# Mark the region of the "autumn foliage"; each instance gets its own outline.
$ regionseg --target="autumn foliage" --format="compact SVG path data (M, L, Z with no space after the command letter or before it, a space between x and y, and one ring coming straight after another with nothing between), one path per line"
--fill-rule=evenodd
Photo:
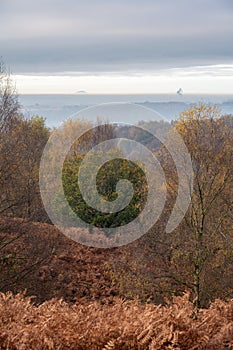
M232 190L233 182L232 161L233 137L232 130L233 116L221 116L217 107L200 103L181 113L180 118L172 123L156 122L141 122L139 126L147 125L146 130L174 128L181 135L191 157L195 180L188 183L190 191L190 205L176 229L168 235L165 228L177 197L177 191L182 183L178 176L174 162L169 151L145 132L136 133L136 126L124 128L121 137L130 139L136 136L137 141L150 148L161 164L166 178L167 199L159 219L144 236L125 246L110 249L94 248L105 237L104 228L123 226L138 216L146 201L148 189L145 175L138 167L118 155L113 162L106 162L99 172L96 181L99 193L106 201L113 201L118 195L116 185L120 179L129 179L134 186L134 196L126 208L118 212L102 213L86 205L77 182L81 162L87 152L100 142L114 138L119 130L107 124L98 124L93 131L86 131L94 126L91 122L82 120L67 120L61 129L54 129L53 136L58 150L63 150L69 139L74 141L65 159L62 173L63 189L58 187L48 166L45 178L50 187L51 196L46 205L53 209L59 219L77 214L86 222L96 227L88 229L81 226L65 228L66 236L53 226L43 206L41 197L44 182L39 182L39 168L42 154L51 132L46 126L43 118L36 116L27 120L22 114L10 78L0 63L0 292L0 350L59 349L63 350L160 349L209 350L233 349L233 261ZM83 182L87 193L88 185L95 172L87 169L103 156L100 152L98 157L91 158L84 172ZM59 166L59 152L49 152L49 164L57 170ZM67 211L62 200L63 190L72 210ZM76 129L84 134L76 141ZM153 184L158 182L154 173Z
M200 309L197 315L193 313L193 304L188 300L190 295L186 294L182 297L176 297L173 302L165 306L150 304L141 304L137 301L125 301L121 299L115 299L113 305L101 304L97 302L77 303L70 306L62 300L53 299L44 303L39 306L35 306L30 299L21 294L14 296L10 293L0 295L0 343L1 349L36 349L89 350L132 349L187 349L191 350L198 349L208 350L213 349L233 349L233 299L227 302L217 300L207 309Z

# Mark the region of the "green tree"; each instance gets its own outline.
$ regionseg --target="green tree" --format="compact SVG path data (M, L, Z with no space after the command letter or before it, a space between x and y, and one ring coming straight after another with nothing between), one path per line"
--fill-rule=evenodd
M88 206L83 198L78 185L78 177L79 167L83 157L81 154L80 157L69 161L64 164L63 173L63 183L65 195L73 211L82 219L90 224L100 227L117 227L128 223L138 216L143 207L146 198L147 190L145 176L142 170L134 163L120 158L110 161L104 164L97 175L96 179L96 183L99 194L105 201L114 201L117 197L116 186L118 181L121 179L128 179L132 184L134 188L134 194L129 204L125 209L115 213L103 213ZM86 185L94 175L91 170L94 163L99 159L96 158L102 159L102 152L99 152L98 157L95 155L90 161L92 162L92 166L88 166L85 172L86 176Z

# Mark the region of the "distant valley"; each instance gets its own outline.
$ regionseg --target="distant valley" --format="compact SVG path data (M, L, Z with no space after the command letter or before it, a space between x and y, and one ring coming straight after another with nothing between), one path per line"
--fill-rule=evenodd
M126 102L135 103L154 110L162 117L160 118L170 121L178 117L181 112L188 108L191 104L199 102L205 102L217 104L222 112L222 114L233 114L233 96L205 96L202 98L196 95L191 96L161 95L148 96L140 95L90 95L86 94L77 96L73 95L30 95L20 96L20 100L23 113L29 117L36 115L43 116L46 120L46 124L50 127L59 127L64 120L73 116L78 112L88 107L103 103L114 102ZM140 121L129 116L129 119L124 121L133 124Z

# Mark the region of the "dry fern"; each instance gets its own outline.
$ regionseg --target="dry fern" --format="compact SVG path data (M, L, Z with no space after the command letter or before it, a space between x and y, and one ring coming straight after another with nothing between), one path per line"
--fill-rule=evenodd
M203 309L199 311L197 318L191 318L193 305L189 300L187 295L177 298L166 306L158 306L151 304L140 304L138 300L130 301L124 301L120 299L115 299L113 305L101 304L97 302L92 302L70 305L61 300L53 299L38 306L34 305L30 299L21 294L15 296L10 293L2 294L0 296L0 349L5 350L87 350L160 350L165 349L188 350L214 350L233 349L233 300L226 302L218 300L212 303L209 309Z

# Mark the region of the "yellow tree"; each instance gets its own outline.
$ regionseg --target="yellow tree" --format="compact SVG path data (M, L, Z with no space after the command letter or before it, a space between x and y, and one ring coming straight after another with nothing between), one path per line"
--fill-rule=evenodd
M200 308L202 300L203 302L217 292L224 285L224 281L217 281L217 275L225 273L224 278L231 279L230 275L226 276L226 271L230 272L228 265L232 259L233 245L232 218L231 214L232 206L232 194L231 190L233 182L232 171L232 154L233 146L232 131L226 122L226 119L221 117L220 113L217 107L212 105L206 105L201 103L192 107L182 113L176 123L175 128L182 136L190 153L192 159L194 174L194 189L189 209L181 225L176 231L179 237L179 243L173 261L175 265L179 260L183 263L185 258L191 268L192 274L192 281L191 285L195 295L195 305ZM213 270L216 279L212 276Z

